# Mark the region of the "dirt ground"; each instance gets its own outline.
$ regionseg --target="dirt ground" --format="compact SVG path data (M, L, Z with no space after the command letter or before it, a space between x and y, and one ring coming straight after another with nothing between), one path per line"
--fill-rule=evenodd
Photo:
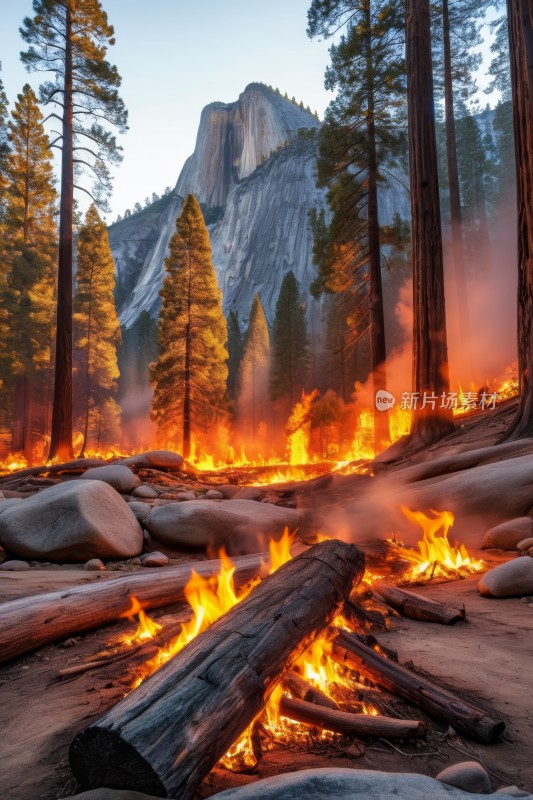
M362 757L354 757L354 751L339 752L333 747L310 753L278 748L266 753L253 775L237 775L217 768L205 779L198 796L204 798L224 788L274 774L314 766L336 766L419 772L433 776L448 764L473 758L482 762L490 772L495 788L512 782L533 790L533 767L530 754L533 741L533 669L533 608L517 599L491 600L478 596L475 577L416 590L451 604L467 606L467 622L450 627L400 619L393 630L380 635L382 641L398 650L400 663L412 662L415 667L434 676L465 697L479 702L508 723L503 742L485 747L458 737L446 738L446 727L432 722L428 741L419 745L396 743L397 751L381 739L368 745ZM97 718L127 692L136 668L135 657L62 682L56 677L59 669L85 661L111 648L136 627L129 620L125 620L57 645L49 645L0 669L0 758L3 765L1 800L57 800L74 793L77 787L68 767L68 747L76 733ZM78 569L36 568L28 572L3 574L0 583L0 601L117 576L90 574ZM153 617L169 619L172 612L178 619L182 606L155 612ZM414 709L408 709L414 718L426 718Z

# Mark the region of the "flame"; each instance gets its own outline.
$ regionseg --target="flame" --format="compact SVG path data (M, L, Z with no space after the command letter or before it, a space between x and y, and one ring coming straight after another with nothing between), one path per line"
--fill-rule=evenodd
M307 394L302 392L301 400L295 404L286 426L289 462L292 466L308 464L311 459L310 454L311 424L311 410L313 402L319 394L315 388L311 393Z
M27 468L29 465L27 460L22 453L9 453L5 459L0 462L0 475L4 475L15 471Z

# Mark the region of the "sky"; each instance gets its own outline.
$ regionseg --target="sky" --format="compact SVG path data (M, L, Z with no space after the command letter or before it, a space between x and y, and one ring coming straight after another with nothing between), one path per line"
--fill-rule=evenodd
M271 0L266 4L256 0L101 0L110 21L114 25L117 43L109 52L109 59L116 64L123 79L121 93L129 112L129 131L119 139L124 149L124 160L116 172L107 222L153 193L161 194L168 185L173 187L185 160L193 151L202 107L213 101L234 102L249 82L260 81L278 88L322 115L333 95L324 88L323 78L331 42L311 40L306 35L306 14L311 0ZM36 89L43 75L27 73L18 58L24 44L17 33L23 19L32 13L32 0L0 0L0 59L2 63L2 78L11 104L26 81ZM485 64L489 57L488 43L484 48ZM487 83L482 74L479 81L482 86Z

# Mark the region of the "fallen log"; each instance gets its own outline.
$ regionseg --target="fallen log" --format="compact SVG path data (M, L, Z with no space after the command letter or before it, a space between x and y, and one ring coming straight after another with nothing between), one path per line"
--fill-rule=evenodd
M135 790L162 797L190 800L205 776L264 707L269 695L298 657L327 625L364 571L364 556L355 546L333 540L320 543L285 564L264 580L243 600L200 635L95 723L79 734L72 743L69 756L72 771L84 788L112 787Z
M0 663L11 659L67 636L100 627L128 615L131 605L130 597L135 596L143 608L156 608L182 601L184 588L190 578L192 569L204 577L213 576L220 571L221 562L217 560L189 563L159 570L156 578L152 571L127 575L70 589L21 598L0 605ZM234 578L242 583L261 571L266 554L253 554L232 559L235 566Z
M424 737L427 733L427 727L423 722L414 720L406 720L384 716L376 716L346 712L336 709L326 708L304 700L282 697L280 704L280 715L301 723L318 727L330 731L358 736L379 737L391 739Z
M326 707L332 709L338 709L337 703L331 698L319 689L313 686L303 679L296 673L292 671L287 673L282 682L283 687L289 690L295 698Z
M413 703L430 715L449 724L458 732L483 743L495 742L505 730L505 722L493 720L486 711L472 704L433 682L384 657L345 631L339 630L333 645L332 655L335 660L354 669L358 670L382 688Z
M13 471L0 477L0 486L16 480L28 477L43 475L58 475L63 473L72 474L78 474L84 472L89 468L102 466L112 462L97 458L80 458L61 464L46 465L35 466Z
M465 608L458 610L418 594L380 582L372 586L373 594L393 608L405 617L419 621L431 622L449 625L454 624L465 619Z

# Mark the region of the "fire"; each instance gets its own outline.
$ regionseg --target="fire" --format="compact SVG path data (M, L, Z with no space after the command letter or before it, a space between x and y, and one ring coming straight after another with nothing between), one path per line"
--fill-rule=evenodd
M29 466L27 460L22 453L9 453L5 459L0 462L0 475L4 475L15 471L27 468Z
M311 434L311 409L313 402L318 395L318 390L314 389L309 395L302 392L301 400L295 404L286 426L287 436L287 446L289 458L289 463L293 466L307 464L310 460L310 455L309 451Z
M407 575L407 580L417 580L425 577L432 578L436 576L443 576L447 577L478 572L484 568L483 562L470 556L464 544L451 544L448 539L448 533L454 522L454 514L448 511L439 512L431 509L432 518L419 511L413 511L402 505L402 510L407 519L421 526L423 533L422 539L417 544L417 550L406 547L394 537L388 540L402 550L402 556L406 556L409 561L414 562Z

